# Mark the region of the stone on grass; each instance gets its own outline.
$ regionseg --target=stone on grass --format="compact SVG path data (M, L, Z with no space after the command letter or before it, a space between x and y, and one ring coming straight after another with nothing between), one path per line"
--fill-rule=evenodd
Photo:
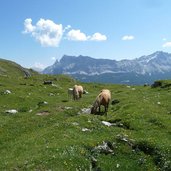
M78 126L79 124L80 123L74 122L73 121L72 125Z
M7 113L14 114L18 113L18 111L14 109L10 109L12 110L6 110L5 112Z
M96 152L107 154L113 154L114 152L115 144L108 141L103 141L102 144L95 147L94 147L93 151Z
M91 130L87 128L82 128L83 133L84 132L89 131Z
M73 108L71 107L69 107L65 106L64 109L69 110Z
M42 111L36 114L38 116L46 116L50 114L49 111Z
M80 114L90 114L91 113L91 109L89 108L83 108L83 110L82 108L80 112L77 113Z
M107 127L114 125L111 123L106 121L102 121L102 125L103 123L105 126L109 126Z
M116 99L113 99L111 103L113 105L119 103L120 101Z
M5 89L4 94L11 94L11 91L10 90L6 90Z

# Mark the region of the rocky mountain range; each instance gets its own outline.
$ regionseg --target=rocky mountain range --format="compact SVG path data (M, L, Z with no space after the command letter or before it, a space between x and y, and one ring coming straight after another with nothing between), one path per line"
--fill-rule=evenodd
M59 61L57 60L53 65L46 68L43 71L44 74L67 74L79 80L86 82L95 82L110 83L133 84L141 84L148 83L150 84L159 79L171 79L171 54L160 51L155 52L155 53L145 56L130 60L122 60L118 61L109 59L96 59L91 57L85 56L70 56L64 55Z

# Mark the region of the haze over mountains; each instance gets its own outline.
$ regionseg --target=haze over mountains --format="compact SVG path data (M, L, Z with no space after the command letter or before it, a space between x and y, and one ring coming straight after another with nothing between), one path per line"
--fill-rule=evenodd
M109 59L95 59L91 57L85 56L70 56L64 55L59 62L57 59L53 65L46 68L43 71L44 74L68 74L81 81L88 82L99 82L106 83L137 84L152 83L156 80L161 79L171 79L171 54L162 51L158 51L154 53L146 56L144 56L131 60L122 60L118 61Z

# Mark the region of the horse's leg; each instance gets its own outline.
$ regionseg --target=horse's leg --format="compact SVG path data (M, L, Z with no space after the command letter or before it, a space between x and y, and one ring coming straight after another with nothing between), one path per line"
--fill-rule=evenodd
M76 96L77 95L73 94L73 99L76 100Z
M108 110L108 103L106 106L106 113Z
M107 117L108 105L103 106L105 107L105 114Z

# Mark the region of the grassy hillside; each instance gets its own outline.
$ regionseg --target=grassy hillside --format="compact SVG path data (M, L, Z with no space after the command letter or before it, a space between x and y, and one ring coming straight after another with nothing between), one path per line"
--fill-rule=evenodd
M27 79L20 77L17 79L0 76L0 154L1 158L0 163L0 170L58 170L62 171L89 170L100 170L104 171L108 170L129 171L141 171L148 170L152 171L167 170L171 170L171 106L171 86L153 88L149 87L106 84L83 83L83 87L90 93L85 95L82 99L75 101L68 99L67 93L67 89L75 84L76 81L68 77L60 75L56 76L41 75L31 77ZM110 104L108 115L92 115L81 111L85 108L89 108L102 88L107 88L111 90L112 94L112 99L116 99L120 102L114 105ZM53 85L44 85L43 80L53 80ZM6 110L16 109L19 112L15 114L6 113ZM102 121L110 122L113 126L105 126ZM171 81L161 82L169 85ZM10 95L6 90L11 91Z
M32 75L36 75L38 73L34 71L33 70L24 68L16 63L8 60L2 59L0 57L0 76L15 77L17 78L20 77Z

